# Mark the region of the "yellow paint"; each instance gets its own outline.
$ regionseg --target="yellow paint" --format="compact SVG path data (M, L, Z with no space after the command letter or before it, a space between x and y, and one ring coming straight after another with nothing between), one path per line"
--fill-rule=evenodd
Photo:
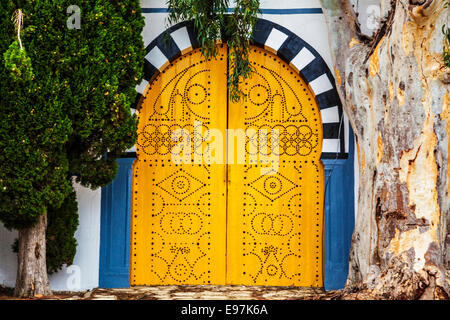
M250 59L257 71L250 79L244 81L241 88L248 95L237 104L227 100L226 79L227 69L225 45L217 59L206 63L199 50L195 50L175 61L149 85L148 93L139 114L138 158L133 167L132 231L131 266L130 280L132 285L214 284L323 286L323 206L324 170L320 159L322 144L322 128L320 111L313 94L301 77L275 55L256 47L252 48ZM239 159L239 143L229 147L237 157L231 157L228 149L229 164L185 163L174 163L169 150L172 145L181 141L169 142L171 133L179 127L187 128L194 138L193 125L195 120L201 120L204 126L226 134L225 129L245 130L249 134L252 129L269 129L269 142L282 147L271 151L261 147L265 140L261 137L249 135L243 148L245 164L235 162ZM220 154L227 155L227 149L220 150L216 139L207 139L203 143L197 144L194 151L199 151L200 145L211 158L220 158ZM260 141L255 160L248 154L253 142L257 147ZM198 160L195 152L184 160ZM278 134L270 135L272 127ZM210 152L213 145L216 151Z
M357 39L353 38L352 39L349 44L349 48L353 48L353 46L360 43Z
M230 129L273 128L280 130L280 156L273 165L279 169L271 175L261 175L262 165L230 165L230 178L228 206L228 218L227 283L239 285L322 286L323 260L322 254L323 228L323 166L320 160L322 133L319 108L311 91L303 80L275 55L269 54L256 47L251 52L250 59L257 73L243 83L242 88L247 94L247 99L238 103L229 102L229 125ZM266 158L260 154L259 163ZM267 173L271 167L264 166Z
M369 61L369 74L373 77L374 77L378 74L379 70L379 51L382 44L385 38L385 35L378 44L374 51L371 55Z
M380 163L383 156L383 144L382 139L380 131L378 134L377 143L377 166Z
M202 121L204 128L199 127L198 133L206 127L225 131L226 127L226 72L226 47L220 49L220 55L215 59L206 63L199 50L195 50L177 60L155 79L150 85L150 89L140 111L138 133L138 160L134 163L133 177L131 273L130 280L132 285L209 284L225 284L226 228L226 168L224 164L176 164L171 157L171 133L177 128L186 128L194 139L194 121ZM199 154L201 148L197 141L195 151ZM208 142L202 142L201 147L205 148ZM189 159L195 160L194 154Z

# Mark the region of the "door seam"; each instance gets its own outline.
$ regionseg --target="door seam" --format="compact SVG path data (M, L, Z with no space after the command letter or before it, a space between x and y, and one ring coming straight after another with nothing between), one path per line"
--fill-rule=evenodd
M225 43L226 49L226 53L227 53L226 57L227 61L226 76L226 118L227 116L226 123L226 150L225 163L226 173L225 177L226 191L226 205L225 212L226 210L225 237L225 284L228 285L228 220L229 196L228 192L229 188L229 179L228 148L229 144L228 139L229 115L229 88L228 84L229 70L229 48Z

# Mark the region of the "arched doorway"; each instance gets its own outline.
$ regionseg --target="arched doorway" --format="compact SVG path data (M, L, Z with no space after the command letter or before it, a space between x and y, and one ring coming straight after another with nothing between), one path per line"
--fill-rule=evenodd
M226 82L228 70L226 46L222 45L216 58L206 61L198 48L174 60L149 83L147 95L140 108L137 153L133 171L133 181L130 285L213 284L322 286L323 224L323 166L320 160L323 134L320 109L311 90L298 73L276 55L257 47L252 48L250 60L257 72L241 86L247 97L236 103L228 98ZM174 160L172 149L182 142L190 144L181 149L191 151L178 162ZM174 132L182 132L178 140L173 139ZM244 134L244 141L234 138ZM217 133L212 139L212 129Z

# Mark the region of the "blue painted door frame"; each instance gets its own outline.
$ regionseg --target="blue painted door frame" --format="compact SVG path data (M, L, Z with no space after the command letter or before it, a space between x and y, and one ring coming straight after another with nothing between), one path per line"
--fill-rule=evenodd
M116 179L110 184L102 189L101 201L100 267L99 274L99 287L108 288L112 288L129 287L129 261L130 239L131 188L132 170L132 165L135 158L122 158L117 160L119 167L118 173Z
M355 213L354 196L354 153L353 132L350 127L349 134L350 138L348 159L326 160L322 160L325 168L325 181L326 185L325 190L325 251L324 286L326 290L332 290L344 288L348 273L348 264L351 242L354 226Z
M354 223L354 152L353 133L350 128L350 138L349 155L348 159L324 160L326 189L325 194L325 251L324 286L326 290L340 289L344 287L348 272L348 260ZM119 171L115 180L109 185L102 189L101 214L101 233L99 286L105 288L112 288L129 287L129 260L130 238L131 187L133 158L118 159Z

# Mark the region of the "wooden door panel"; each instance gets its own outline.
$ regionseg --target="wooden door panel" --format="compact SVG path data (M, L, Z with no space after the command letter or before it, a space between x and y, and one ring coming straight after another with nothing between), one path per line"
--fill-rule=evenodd
M226 168L223 163L213 164L202 158L202 153L210 147L207 132L212 128L225 132L226 126L226 105L227 101L226 88L226 48L222 47L217 58L206 62L199 49L193 51L177 59L160 74L150 85L149 92L139 113L137 160L134 166L132 232L131 285L210 284L225 284L226 242ZM191 151L178 159L172 157L176 146L181 146L180 151ZM171 141L175 132L182 132L177 141Z
M310 286L322 286L323 172L323 167L320 160L322 135L322 128L319 108L310 90L302 78L278 57L254 46L249 59L256 70L251 79L246 80L241 87L247 98L235 103L229 99L229 129L243 129L247 133L246 144L246 164L228 164L228 209L227 282L231 284L251 285Z

